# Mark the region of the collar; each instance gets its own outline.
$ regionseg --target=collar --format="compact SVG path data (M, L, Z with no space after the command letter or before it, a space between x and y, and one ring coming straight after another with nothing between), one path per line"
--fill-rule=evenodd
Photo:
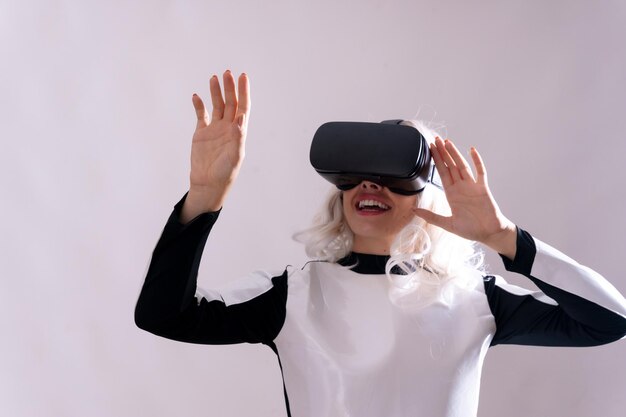
M390 257L389 255L381 255L367 254L352 252L351 253L337 261L337 263L343 266L349 266L354 265L350 269L355 272L363 274L385 274L385 266ZM403 273L401 272L395 272L400 270L394 267L391 273Z

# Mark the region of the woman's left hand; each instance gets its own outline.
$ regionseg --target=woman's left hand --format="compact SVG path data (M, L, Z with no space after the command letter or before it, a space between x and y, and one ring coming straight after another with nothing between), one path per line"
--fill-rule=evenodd
M414 213L429 223L442 228L461 237L482 243L510 259L514 259L516 251L516 242L517 234L516 225L502 214L488 187L486 170L483 162L477 150L472 147L470 153L476 172L476 177L465 159L451 141L437 137L435 143L430 145L430 151L443 184L446 197L451 209L451 217L443 216L426 209L415 208Z

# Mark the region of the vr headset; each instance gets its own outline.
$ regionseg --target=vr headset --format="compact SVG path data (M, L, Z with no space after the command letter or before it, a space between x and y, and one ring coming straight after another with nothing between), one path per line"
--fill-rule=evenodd
M315 170L323 177L341 190L348 190L367 180L388 188L392 192L404 195L414 195L422 191L428 182L443 190L441 181L431 157L427 141L416 128L399 124L402 120L384 120L380 123L360 122L326 122L318 128L313 138L310 151L310 161Z

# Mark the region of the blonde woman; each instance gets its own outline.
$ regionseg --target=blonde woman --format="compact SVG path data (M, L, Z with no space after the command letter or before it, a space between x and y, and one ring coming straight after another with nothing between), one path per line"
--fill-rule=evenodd
M256 271L218 292L203 293L196 285L198 269L206 240L243 161L250 102L248 75L240 74L236 92L233 74L224 72L224 98L217 77L210 78L212 112L210 118L202 99L193 95L198 124L192 139L190 188L175 206L156 247L134 314L139 327L160 336L185 342L210 344L263 343L275 351L282 371L287 415L300 417L341 416L375 417L390 416L468 417L477 415L481 366L489 347L498 344L557 346L595 346L622 339L626 334L626 300L605 278L529 234L503 215L489 190L486 169L476 148L471 150L472 169L452 142L442 139L417 120L402 123L417 129L426 140L444 189L428 185L416 195L399 194L374 181L362 180L349 189L331 191L313 227L296 235L314 261L299 268L285 268L278 272ZM473 246L477 241L500 254L507 270L527 276L541 291L529 291L483 271L481 253Z

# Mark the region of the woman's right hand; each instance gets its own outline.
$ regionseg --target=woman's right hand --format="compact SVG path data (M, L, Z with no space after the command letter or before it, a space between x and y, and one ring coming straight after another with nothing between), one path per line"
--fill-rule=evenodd
M223 100L218 78L214 75L210 80L210 90L213 109L210 119L203 101L196 93L192 98L197 117L196 129L193 135L191 154L190 189L183 210L183 221L188 220L205 211L216 211L222 207L227 193L237 176L245 154L245 142L250 109L249 79L245 73L240 74L238 81L238 97L235 88L234 77L228 69L223 75L225 98Z

